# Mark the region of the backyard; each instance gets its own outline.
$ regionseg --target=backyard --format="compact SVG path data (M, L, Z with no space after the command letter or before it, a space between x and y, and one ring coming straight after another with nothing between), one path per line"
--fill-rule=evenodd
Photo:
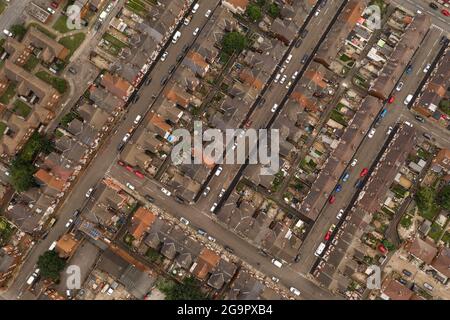
M39 79L40 79L51 85L53 87L60 93L62 94L66 92L68 88L68 84L66 80L53 76L50 74L44 71L40 71L35 74Z

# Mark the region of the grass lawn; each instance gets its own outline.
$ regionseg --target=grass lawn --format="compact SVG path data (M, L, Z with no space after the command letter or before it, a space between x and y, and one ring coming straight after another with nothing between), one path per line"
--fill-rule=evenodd
M450 232L446 231L441 240L448 246L450 245Z
M6 245L13 234L14 232L14 227L7 221L3 218L0 217L0 246L2 246Z
M0 0L0 15L5 9L6 5L4 1L5 0Z
M145 8L144 4L139 0L128 0L125 5L127 8L128 9L134 12L139 15L145 14L146 9Z
M103 37L103 39L104 39L114 46L120 48L118 49L122 48L127 47L127 44L118 39L112 35L108 33L105 33Z
M56 39L56 35L44 27L36 23L31 23L28 25L28 29L30 27L34 27L38 29L40 31L48 36L53 39Z
M333 109L331 113L331 114L330 118L340 124L344 126L347 126L347 122L343 116L335 109Z
M68 87L67 81L61 78L55 77L45 71L40 71L35 74L39 79L40 79L46 82L56 89L59 93L63 94L67 91Z
M39 63L39 59L35 56L31 54L27 61L23 67L26 70L30 72L32 72Z
M61 33L66 33L73 30L67 28L67 16L63 15L61 15L55 22L52 27L55 30Z
M6 90L0 98L0 103L7 104L9 103L11 99L15 94L16 85L12 83L10 83L7 88Z
M24 117L22 118L27 118L30 113L31 113L32 109L26 103L21 100L17 99L14 103L14 105L13 112L20 116Z
M78 48L84 40L85 38L85 34L81 32L70 36L64 37L59 40L60 45L61 44L70 50L70 53L66 59L67 61Z
M4 122L0 122L0 138L2 137L7 127L7 126Z

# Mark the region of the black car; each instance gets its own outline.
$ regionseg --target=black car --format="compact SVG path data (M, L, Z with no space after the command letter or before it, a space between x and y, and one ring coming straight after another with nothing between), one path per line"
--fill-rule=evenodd
M423 133L423 135L426 139L431 140L432 140L432 136L428 133Z
M126 143L122 141L118 144L117 149L118 151L122 151L125 146Z
M183 54L179 54L176 59L177 62L181 61L183 58Z
M309 30L305 29L301 32L300 37L303 39L307 36L308 32L308 31Z
M305 64L307 61L309 57L309 55L307 54L305 54L302 59L301 62L303 64Z
M160 83L161 85L165 85L168 79L168 77L166 76L164 77L163 77Z
M438 5L432 2L430 4L429 2L429 7L435 10L437 10L439 8Z
M426 122L425 121L421 116L416 115L415 118L416 120L422 123Z
M302 39L298 39L296 42L295 47L298 48L300 47L302 43Z
M185 45L182 50L185 54L189 49L189 45Z
M184 204L185 203L184 199L180 198L182 197L176 196L175 199L175 201L181 204Z
M68 70L70 73L75 74L77 73L76 69L72 67L71 66Z
M148 201L152 203L156 200L151 196L149 195L145 195L144 198Z
M320 7L323 8L326 6L327 0L321 0L320 3Z
M234 253L234 251L231 247L227 246L225 246L224 249L228 252L232 254Z
M80 213L80 210L78 209L74 211L73 216L77 217Z
M174 71L176 67L177 66L173 65L169 68L168 73L171 74L174 72Z
M150 84L152 80L152 77L148 77L145 82L145 84L146 86Z
M400 277L399 281L401 284L406 285L407 285L407 281L405 279L401 278Z
M446 43L448 40L446 36L442 36L440 40L440 44L442 45Z
M402 272L404 275L409 277L412 276L412 273L409 271L405 269L403 269Z
M137 93L133 98L132 102L134 103L138 102L138 101L140 97Z

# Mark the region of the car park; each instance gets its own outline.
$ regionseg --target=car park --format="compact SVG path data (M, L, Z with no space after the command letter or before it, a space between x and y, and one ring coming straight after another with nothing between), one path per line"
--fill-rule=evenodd
M162 186L161 190L165 195L170 196L171 196L171 192L163 187Z
M193 35L196 36L200 30L201 29L197 27L193 32Z
M282 262L279 261L275 259L273 259L271 260L272 264L274 264L276 267L281 268L282 268L283 265Z
M214 212L217 207L217 203L213 203L212 207L210 208L210 212Z
M180 217L180 222L187 226L188 224L189 226L190 221L183 217Z
M168 55L168 52L166 52L168 51L164 52L160 59L161 61L165 61Z
M218 176L220 175L223 169L220 165L215 172L215 175Z
M375 134L376 130L375 128L372 128L369 133L368 136L368 138L373 138L374 134Z
M297 296L300 296L301 292L296 288L294 287L290 287L290 292Z

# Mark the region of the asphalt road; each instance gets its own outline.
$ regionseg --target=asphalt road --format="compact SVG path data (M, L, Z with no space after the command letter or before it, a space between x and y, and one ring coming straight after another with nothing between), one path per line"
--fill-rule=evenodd
M176 63L176 56L180 53L183 46L191 43L194 37L192 33L195 28L205 24L207 19L204 15L208 9L212 9L217 5L218 1L204 1L188 26L181 26L182 36L175 45L170 45L168 49L169 54L166 61L157 63L151 75L153 79L149 86L143 88L140 92L140 98L137 103L129 106L128 111L113 134L110 135L108 140L104 143L88 167L82 174L73 190L69 194L59 211L59 219L53 227L45 240L40 241L35 247L23 265L20 272L15 281L8 291L2 295L8 299L16 299L20 292L23 292L26 288L25 282L28 277L33 271L38 258L42 253L46 251L52 242L56 240L67 231L65 225L69 218L71 218L74 211L82 206L86 200L85 194L88 189L98 183L102 178L110 165L117 159L118 153L116 147L120 142L124 136L132 126L134 120L138 114L144 114L147 110L152 99L151 96L161 90L160 83L161 79L168 73L170 66Z
M427 63L431 63L441 47L438 42L442 35L442 31L437 28L431 28L428 35L412 59L412 63L414 70L412 74L408 75L404 74L400 81L404 81L404 86L400 92L395 92L395 100L393 104L385 104L388 112L384 119L380 123L373 138L365 137L354 158L359 159L355 167L349 166L347 170L350 174L350 179L346 182L339 182L342 186L342 191L336 194L336 200L334 204L326 204L319 217L316 221L302 246L300 253L300 260L296 265L296 270L302 273L308 273L317 259L314 255L315 250L324 239L325 234L331 225L337 223L336 216L340 209L346 209L356 191L355 185L363 168L370 168L381 149L387 138L386 132L389 126L394 127L396 122L408 120L417 127L423 127L428 133L430 130L415 120L413 115L403 102L407 95L415 91L419 83L424 76L423 70ZM419 129L418 135L421 135L421 130ZM443 132L438 133L442 136ZM438 130L437 126L434 130Z

